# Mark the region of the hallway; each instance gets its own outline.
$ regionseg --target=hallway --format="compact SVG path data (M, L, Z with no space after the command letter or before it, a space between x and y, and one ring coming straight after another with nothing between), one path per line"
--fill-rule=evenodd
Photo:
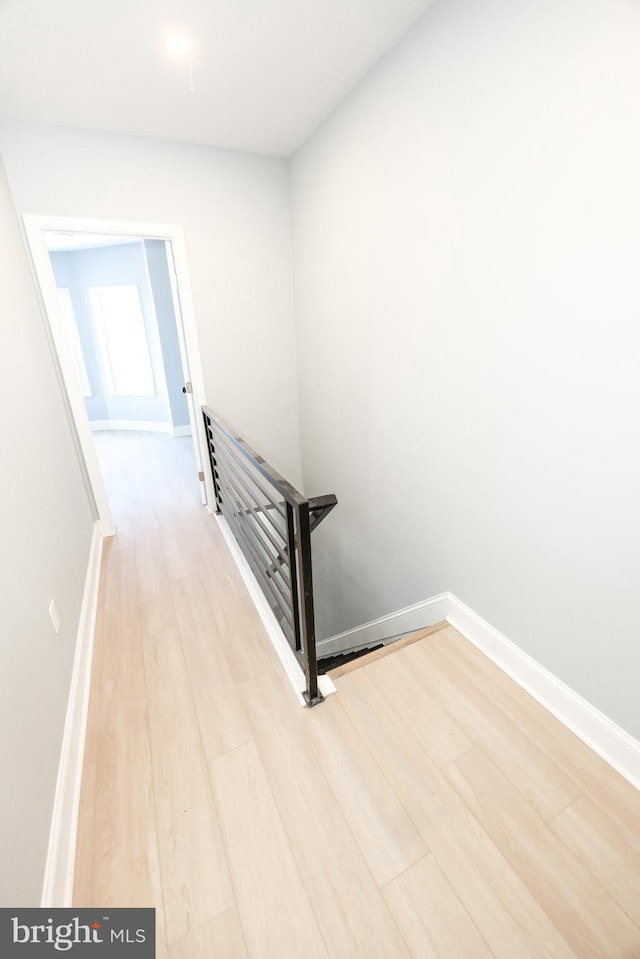
M157 906L159 959L287 959L304 956L337 959L526 959L633 959L640 954L640 813L638 793L449 626L335 679L340 692L312 711L298 707L213 517L200 505L187 438L122 433L97 435L118 533L104 548L81 809L74 904L78 906Z

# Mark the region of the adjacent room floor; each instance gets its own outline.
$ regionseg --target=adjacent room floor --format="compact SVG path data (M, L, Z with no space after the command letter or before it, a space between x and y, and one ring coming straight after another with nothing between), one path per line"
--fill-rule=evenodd
M188 440L153 434L114 433L97 437L118 532L104 549L80 821L75 890L75 906L157 906L159 959L314 959L428 959L539 958L636 959L640 956L640 794L449 626L338 677L338 693L313 710L301 709L289 687L213 517L200 505Z

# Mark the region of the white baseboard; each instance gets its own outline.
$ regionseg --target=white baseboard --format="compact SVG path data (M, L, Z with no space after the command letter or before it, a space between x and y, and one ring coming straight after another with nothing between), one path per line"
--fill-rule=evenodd
M93 531L77 635L73 668L54 801L41 900L41 907L70 907L72 902L78 818L83 767L95 627L102 553L102 537L97 522Z
M161 432L170 434L173 438L177 437L192 436L190 424L175 426L168 422L128 420L95 420L90 422L90 427L92 431L114 430L127 430L151 432Z
M317 644L318 656L323 657L340 651L378 643L382 640L447 621L634 786L640 789L640 743L629 734L488 623L449 591L323 640ZM302 702L301 691L305 688L304 677L297 661L226 522L219 518L220 526L285 669ZM328 677L320 677L325 681L335 688Z
M90 427L92 431L113 430L127 430L151 432L161 432L173 434L173 427L171 422L126 420L98 420L90 421Z
M640 789L640 743L479 616L450 592L446 592L337 635L318 643L318 656L324 656L342 650L373 644L391 636L399 635L446 620L609 764L636 787Z
M450 610L449 593L443 593L426 600L384 616L318 642L317 646L319 658L335 654L345 650L376 644L393 636L397 636L436 624L445 620Z
M261 589L228 524L222 516L218 515L216 519L238 569L243 579L278 657L301 705L307 705L302 695L306 688L305 676L295 655L276 619ZM336 692L336 687L327 675L319 676L319 689L324 697Z
M591 704L536 661L449 592L450 609L446 620L471 642L611 766L636 787L640 789L640 743Z

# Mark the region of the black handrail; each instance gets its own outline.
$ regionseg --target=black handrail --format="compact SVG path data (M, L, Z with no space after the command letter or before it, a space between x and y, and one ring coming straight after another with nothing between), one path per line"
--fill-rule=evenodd
M318 686L310 533L338 503L334 494L307 499L287 481L207 406L202 406L217 511L226 519L288 641L301 662L306 680L305 700L311 707L323 699Z

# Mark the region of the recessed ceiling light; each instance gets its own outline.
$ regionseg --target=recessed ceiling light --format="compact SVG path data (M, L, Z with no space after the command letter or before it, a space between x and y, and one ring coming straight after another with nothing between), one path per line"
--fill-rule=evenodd
M186 55L189 51L189 42L187 38L180 35L170 35L166 41L166 47L169 52L176 55Z

